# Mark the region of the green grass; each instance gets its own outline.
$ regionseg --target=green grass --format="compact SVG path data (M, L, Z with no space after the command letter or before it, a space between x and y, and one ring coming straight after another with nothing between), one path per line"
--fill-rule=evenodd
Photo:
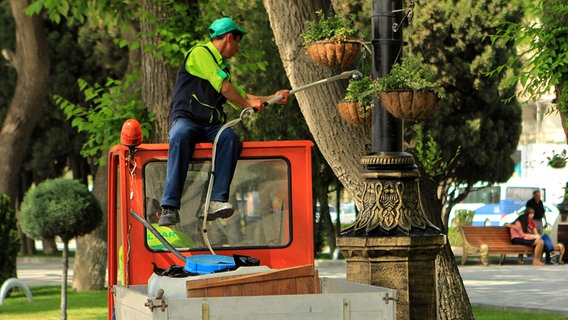
M473 307L473 310L476 320L536 320L534 319L543 320L555 320L568 319L568 316L555 315L539 313L528 313L522 312L504 311L500 311L496 310L477 307Z
M0 319L37 320L54 320L61 319L60 304L60 287L52 286L44 287L30 287L35 302L30 303L22 290L11 294L11 296L5 299L3 305L0 305ZM107 319L107 295L106 291L86 292L81 293L68 291L68 304L67 313L68 319L93 320L103 320ZM568 317L564 316L544 314L504 311L474 307L473 309L476 320L532 320L536 319L543 320L553 320L568 319Z
M452 247L461 247L462 245L462 240L460 235L457 231L457 228L455 227L449 227L448 230L448 238L449 242Z
M22 289L17 292L13 292L9 297L4 299L4 304L0 306L0 319L37 320L54 320L61 319L61 313L60 309L61 301L61 288L57 286L30 287L34 301L30 303ZM102 320L107 319L107 291L85 292L73 292L69 287L67 299L67 319L95 320Z

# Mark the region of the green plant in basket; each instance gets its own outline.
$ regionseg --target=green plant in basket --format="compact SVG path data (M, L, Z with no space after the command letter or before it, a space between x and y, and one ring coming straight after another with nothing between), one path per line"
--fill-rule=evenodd
M332 42L339 42L351 39L355 39L358 38L359 30L355 25L355 15L351 15L347 18L336 15L328 17L325 16L322 10L316 12L318 17L318 21L306 21L307 31L301 35L304 39L304 45L308 45L317 41L326 40Z
M442 99L445 95L441 82L436 81L435 74L430 66L422 62L421 57L417 56L408 56L400 63L394 64L391 70L387 76L374 80L372 87L375 92L380 92L400 90L425 91L431 91L435 93L438 98Z
M548 165L554 168L564 168L566 165L567 159L568 161L567 150L565 149L560 153L556 153L553 151L551 156L546 157L548 161L547 164Z
M346 90L346 94L343 101L354 102L358 102L360 105L360 111L363 118L367 116L367 114L373 106L374 102L374 92L371 87L372 83L369 77L360 77L362 78L351 80Z

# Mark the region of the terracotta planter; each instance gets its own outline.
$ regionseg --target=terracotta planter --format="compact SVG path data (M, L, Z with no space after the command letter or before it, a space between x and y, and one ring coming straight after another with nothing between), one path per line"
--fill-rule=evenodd
M312 59L319 64L328 67L337 67L344 68L353 63L358 56L362 45L361 42L353 40L348 40L339 42L335 41L331 41L327 40L318 41L308 45L307 50Z
M351 125L362 125L369 124L372 118L370 109L363 113L361 109L361 105L357 102L340 101L337 105L337 108L342 117Z
M395 117L403 119L421 119L429 117L436 113L439 107L439 99L435 93L431 91L418 91L399 90L395 91L390 91L380 92L379 94L381 101L383 107Z

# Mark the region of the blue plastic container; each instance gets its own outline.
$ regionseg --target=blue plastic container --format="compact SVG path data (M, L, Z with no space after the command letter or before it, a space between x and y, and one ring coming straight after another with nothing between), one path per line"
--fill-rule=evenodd
M218 255L196 255L194 256L190 256L186 258L186 265L184 266L184 270L191 273L196 274L207 274L222 271L235 269L236 265L233 257L224 256Z

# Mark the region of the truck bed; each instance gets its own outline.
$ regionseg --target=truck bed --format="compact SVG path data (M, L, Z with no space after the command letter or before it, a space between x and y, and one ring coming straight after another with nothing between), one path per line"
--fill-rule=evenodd
M118 285L113 287L115 306L115 315L117 320L173 319L201 319L205 320L238 319L248 320L263 319L277 320L300 319L320 319L324 320L341 319L363 320L372 319L395 319L396 311L396 290L349 282L343 279L324 278L320 278L321 294L311 294L248 296L195 298L162 298L152 297L147 294L147 286L135 286L125 287Z

